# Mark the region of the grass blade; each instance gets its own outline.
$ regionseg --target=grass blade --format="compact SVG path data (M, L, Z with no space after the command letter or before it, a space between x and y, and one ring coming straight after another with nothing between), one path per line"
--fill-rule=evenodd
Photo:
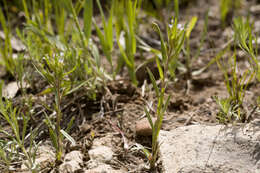
M157 98L161 97L160 96L160 92L158 87L156 83L156 81L153 74L152 73L148 67L147 69L148 73L151 81L155 90Z
M73 146L77 145L76 144L76 141L65 131L64 130L60 130L60 131L64 137L65 137L70 141Z
M154 130L154 126L151 115L150 114L146 107L144 107L144 110L148 119L150 125L152 129L152 132Z
M84 32L87 40L89 40L89 39L91 35L92 18L93 14L93 0L85 0L84 7Z
M196 24L197 20L198 20L197 16L196 16L192 17L192 18L189 23L187 28L186 29L186 37L189 38L191 33L191 32Z

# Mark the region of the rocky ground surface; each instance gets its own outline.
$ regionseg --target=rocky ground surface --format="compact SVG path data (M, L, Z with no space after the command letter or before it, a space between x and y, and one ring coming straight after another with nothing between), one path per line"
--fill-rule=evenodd
M120 74L119 79L114 81L108 81L102 93L96 93L97 98L94 102L87 97L88 90L83 88L73 95L65 98L62 102L63 128L67 125L71 118L75 116L75 121L70 134L76 142L74 144L64 139L64 158L61 164L55 167L55 151L51 144L47 128L40 120L44 119L43 109L36 102L42 100L51 106L54 96L50 94L46 96L33 95L32 99L36 100L33 106L35 111L35 121L30 124L33 128L38 128L41 133L36 139L36 143L40 143L35 160L41 166L41 172L84 173L150 173L148 160L140 148L140 144L149 149L151 148L151 129L144 112L144 106L148 106L155 111L157 102L154 90L149 82L149 78L146 72L141 70L136 72L140 85L136 87L128 79L125 73ZM259 82L253 81L248 86L244 100L249 117L244 123L235 123L231 125L220 125L217 118L219 108L212 96L228 97L223 75L215 63L202 73L187 80L178 70L176 74L177 82L169 81L166 95L171 95L171 99L163 121L162 130L159 137L160 149L160 155L155 172L164 173L216 173L220 172L227 173L260 173L260 115L259 110L254 111L257 98L260 94ZM233 36L232 25L230 24L223 29L220 22L218 0L193 0L186 6L179 8L182 15L180 21L184 23L194 15L198 16L198 22L191 35L191 51L196 52L206 13L209 7L208 35L199 57L193 64L192 69L194 71L204 68ZM244 1L241 14L251 14L255 23L254 28L256 32L260 32L260 6L258 1ZM18 105L21 99L21 95L16 81L8 81L4 90L4 95ZM151 22L145 17L139 21L144 38L152 43L158 43L154 31L151 32ZM248 68L246 63L247 55L242 51L238 49L238 69L242 71ZM29 93L39 93L48 85L37 78L36 89L27 88ZM14 164L13 168L14 172L26 172L26 160L21 163ZM1 126L10 131L6 123L0 122ZM156 63L149 65L150 70L156 69ZM180 61L185 63L185 57L181 54ZM136 57L137 65L142 61ZM191 85L187 93L187 83ZM160 49L159 45L155 44L156 48ZM5 79L5 73L0 77ZM154 118L155 122L156 116L152 110ZM0 138L6 137L1 134Z
M161 144L160 147L162 163L164 172L171 173L178 173L176 172L185 173L217 172L240 173L255 173L260 172L260 147L259 143L260 135L260 120L248 124L240 126L230 126L218 125L214 126L198 125L193 125L179 128L169 131L161 131L159 140Z

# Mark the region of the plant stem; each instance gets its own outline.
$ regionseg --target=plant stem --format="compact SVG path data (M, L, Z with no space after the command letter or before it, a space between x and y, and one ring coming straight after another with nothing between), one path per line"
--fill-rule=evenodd
M55 111L57 111L56 122L56 130L58 146L57 157L56 156L57 161L60 161L61 160L62 152L62 145L61 134L60 130L61 130L60 124L62 116L61 112L60 103L61 105L61 100L60 85L60 81L58 78L56 85L56 93L57 91L56 96L57 97L56 100L57 100L56 105L57 110Z

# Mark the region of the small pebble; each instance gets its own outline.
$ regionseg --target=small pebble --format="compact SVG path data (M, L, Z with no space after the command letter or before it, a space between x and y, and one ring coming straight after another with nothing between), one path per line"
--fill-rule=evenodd
M136 122L135 128L136 130L136 135L141 136L151 136L152 134L152 129L149 122L147 118L143 118L145 119L142 119ZM152 118L153 123L155 122L157 118Z
M250 12L254 14L260 14L260 5L255 5L251 7L250 8Z

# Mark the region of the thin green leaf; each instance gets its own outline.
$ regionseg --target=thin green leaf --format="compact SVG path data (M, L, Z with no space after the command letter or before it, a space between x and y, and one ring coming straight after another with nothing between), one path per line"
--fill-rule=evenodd
M77 86L65 93L64 96L67 95L68 95L76 91L89 82L89 80L87 80L83 82Z
M23 7L25 12L25 16L28 21L30 20L29 12L27 7L27 3L26 0L23 0Z
M174 0L174 8L175 16L178 20L179 14L179 0Z
M114 4L112 1L112 7L111 7L109 16L108 20L107 25L104 26L105 32L106 41L107 41L109 46L109 50L111 51L113 47L113 19L114 13L113 15L114 11L113 13L114 8L113 5Z
M22 139L21 137L22 141L22 145L24 145L24 142L27 128L28 124L29 118L30 117L26 116L22 113L23 124L22 135Z
M41 95L45 95L53 92L54 90L54 88L52 87L48 87L50 88L47 88L42 91L38 94L36 94L40 96Z
M152 156L151 158L151 153L145 148L143 147L141 148L143 152L148 160L151 160Z
M63 74L63 77L66 77L67 76L76 70L79 65L77 62L76 65L69 71Z
M153 23L153 25L160 36L161 45L162 59L163 62L166 63L166 61L168 58L167 52L167 48L163 38L163 36L158 25L159 24Z
M169 104L171 96L172 95L169 95L165 103L164 104L163 111L161 112L165 113Z
M122 56L125 61L125 62L129 69L133 69L133 65L132 62L130 62L126 54L126 53L123 48L119 41L120 40L117 40L120 51L120 52Z
M146 107L144 107L144 110L147 117L150 125L152 129L153 132L154 128L154 127L151 115L150 114Z
M46 117L44 121L48 127L49 129L49 134L54 147L57 151L58 147L58 139L56 134L53 128L53 125L48 115L44 112L45 117Z
M159 58L157 56L156 58L156 62L159 73L161 81L162 80L164 80L164 76L162 68L160 64Z
M73 116L68 124L66 129L65 130L68 134L71 129L73 125L75 118L75 116Z
M92 18L93 12L93 0L85 0L84 7L84 32L87 40L89 40L89 39L91 35Z
M60 130L60 131L64 137L65 137L70 141L73 146L77 145L76 144L76 141L65 131L64 130Z
M186 37L189 38L190 36L191 32L196 24L197 20L198 20L197 16L193 16L189 23L187 28L186 29Z
M159 88L158 87L156 83L156 81L152 73L149 68L146 68L149 75L151 81L153 85L153 87L155 90L157 98L161 97L160 96Z

